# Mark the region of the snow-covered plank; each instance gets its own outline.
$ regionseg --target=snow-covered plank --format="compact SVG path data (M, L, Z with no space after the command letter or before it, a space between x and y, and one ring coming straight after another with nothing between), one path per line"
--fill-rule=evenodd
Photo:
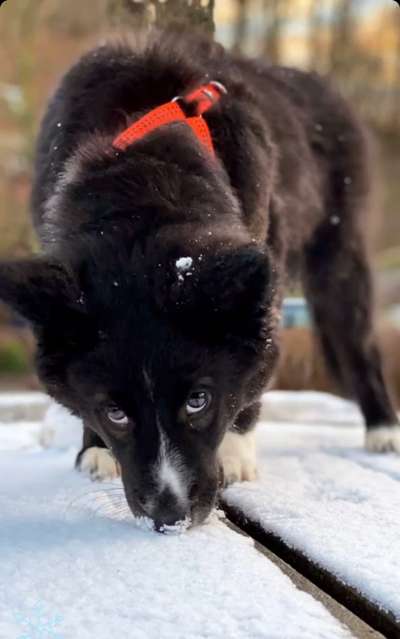
M292 392L270 391L263 396L263 400L260 421L281 421L310 424L314 423L327 425L332 424L346 426L347 424L362 425L363 419L359 409L353 402L325 393L313 391Z
M397 455L372 455L363 450L364 432L358 413L350 404L345 411L346 401L336 400L330 396L288 393L287 398L286 419L291 418L292 422L271 422L258 424L259 478L257 482L233 485L225 491L224 498L229 505L237 509L249 519L283 540L288 546L296 549L343 582L353 587L377 607L390 613L391 618L400 621L400 461ZM283 416L286 395L274 393L269 401L266 397L263 415L273 414ZM303 421L307 414L312 424L294 423L298 418ZM342 419L342 425L337 419L339 414Z
M351 635L322 605L308 594L295 588L291 580L255 549L251 541L229 529L215 517L207 524L181 534L163 535L136 526L119 497L122 488L118 482L108 487L93 484L72 470L75 450L36 450L0 452L1 481L0 486L0 636L9 638L21 636L58 636L64 639L107 639L111 637L143 639L209 639L222 637L226 639L342 639Z
M0 451L8 451L26 449L31 449L39 446L39 441L43 428L42 424L38 422L17 421L13 423L6 423L0 422Z
M16 392L0 393L0 408L5 407L16 406L35 405L48 406L51 400L47 394L41 392L35 391L28 391L22 392L14 391Z
M0 394L0 425L3 423L9 423L19 421L37 421L42 419L50 403L49 397L43 393L35 391L13 392Z

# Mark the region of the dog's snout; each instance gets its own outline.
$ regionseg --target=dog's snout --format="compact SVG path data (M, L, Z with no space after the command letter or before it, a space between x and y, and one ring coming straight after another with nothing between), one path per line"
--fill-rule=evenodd
M164 490L159 496L152 510L152 516L156 530L162 531L165 526L172 526L180 522L184 521L188 513L188 510L186 505L179 502L173 493L168 490Z

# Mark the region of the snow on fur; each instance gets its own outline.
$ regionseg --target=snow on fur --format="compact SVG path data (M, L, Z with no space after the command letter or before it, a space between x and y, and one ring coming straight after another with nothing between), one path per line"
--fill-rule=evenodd
M177 259L175 263L179 281L184 281L184 276L189 276L193 274L190 270L193 264L193 259L190 257L182 257Z

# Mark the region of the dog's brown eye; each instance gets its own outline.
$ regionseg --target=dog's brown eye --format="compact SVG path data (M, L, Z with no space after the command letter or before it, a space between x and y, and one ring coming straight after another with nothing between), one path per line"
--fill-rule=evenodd
M127 424L129 420L128 419L127 415L120 409L116 406L113 406L108 408L106 412L108 419L114 423L122 425Z
M207 390L202 390L193 392L189 397L186 404L186 410L189 415L197 413L206 409L209 405L211 401L211 395Z

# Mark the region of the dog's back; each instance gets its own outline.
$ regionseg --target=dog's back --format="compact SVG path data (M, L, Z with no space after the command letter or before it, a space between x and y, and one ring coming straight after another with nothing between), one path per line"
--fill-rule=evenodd
M292 266L298 267L299 254L315 229L328 217L334 223L339 214L342 225L350 214L343 202L349 191L362 201L357 212L351 211L352 215L365 214L368 191L368 156L364 135L349 108L337 94L318 76L291 69L269 66L264 62L235 58L220 47L193 35L157 34L144 38L110 42L86 54L67 74L52 101L43 122L39 138L33 199L34 218L39 234L46 239L43 215L71 156L91 136L114 136L132 120L152 108L186 92L188 88L211 78L223 82L228 92L220 106L204 116L210 127L217 152L241 201L243 220L257 240L273 241L277 234L285 238L285 246L275 245L275 251Z

